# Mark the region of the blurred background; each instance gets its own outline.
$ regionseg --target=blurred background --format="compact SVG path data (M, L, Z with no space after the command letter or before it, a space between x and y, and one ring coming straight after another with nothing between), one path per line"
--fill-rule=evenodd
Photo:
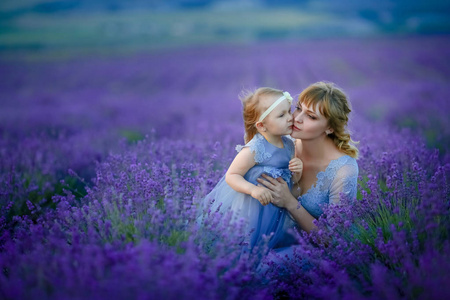
M43 0L1 0L0 5L0 54L4 57L16 57L23 54L38 56L70 56L91 53L132 53L157 49L203 45L245 44L266 41L297 41L307 39L353 37L370 37L388 35L442 34L450 32L450 2L438 0L339 0L154 0L61 0L57 1Z
M357 141L368 138L375 127L378 132L405 129L423 138L428 147L439 149L442 156L446 154L450 143L449 105L450 83L450 2L435 0L405 1L373 0L164 0L0 0L0 153L4 159L16 155L16 168L65 173L69 167L84 174L92 174L95 160L103 160L123 139L130 143L144 139L146 135L189 142L207 140L233 145L243 142L243 131L239 93L244 89L268 86L286 90L295 96L310 84L320 80L333 81L346 91L353 105L351 128Z
M336 290L337 297L355 298L361 287L365 297L409 299L433 298L448 285L449 214L450 118L450 0L51 0L0 0L0 265L0 299L57 299L66 298L95 299L138 298L149 293L175 295L182 289L214 298L213 288L229 297L246 298L239 290L244 286L251 294L262 287L248 280L247 266L229 258L229 245L218 252L208 242L191 249L190 233L185 229L195 205L222 177L236 153L235 145L245 143L239 92L267 85L290 92L295 99L304 88L319 80L332 81L345 90L352 104L349 127L353 140L359 141L359 191L366 190L364 203L380 204L378 211L368 208L375 225L357 242L346 242L331 252L331 263L316 263L318 251L305 258L312 277L294 281L296 297L317 298ZM277 280L269 290L278 298L288 297ZM214 261L202 248L210 248ZM383 226L384 243L377 226ZM40 225L31 228L31 219ZM402 233L412 228L411 235Z

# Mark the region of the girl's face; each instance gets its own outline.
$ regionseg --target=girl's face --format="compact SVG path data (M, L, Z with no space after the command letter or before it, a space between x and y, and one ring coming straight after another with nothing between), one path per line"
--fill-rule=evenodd
M263 121L263 123L268 133L269 133L275 136L290 135L292 132L292 126L293 120L292 116L289 102L286 100L284 100L276 106ZM269 97L264 100L265 104L264 106L268 107L274 103L279 97Z
M314 107L307 107L303 104L299 102L295 108L293 115L294 120L293 129L291 136L296 139L309 140L315 139L324 135L326 135L325 131L329 129L328 120L320 112L317 105Z

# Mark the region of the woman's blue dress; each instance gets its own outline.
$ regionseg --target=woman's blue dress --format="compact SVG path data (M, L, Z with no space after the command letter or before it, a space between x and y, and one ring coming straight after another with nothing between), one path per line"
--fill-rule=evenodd
M211 211L227 212L231 210L235 220L243 219L246 223L246 233L250 233L248 242L250 251L256 245L262 242L264 235L268 236L273 233L273 235L268 242L268 248L274 248L278 244L285 234L285 228L286 210L277 207L272 204L264 206L256 199L249 195L237 192L228 185L225 180L224 175L213 190L204 198L203 203L210 206ZM256 185L258 184L257 179L264 173L276 178L281 177L287 182L290 188L292 187L291 178L291 173L288 168L289 162L294 156L295 150L294 144L291 138L286 136L282 137L284 148L277 147L268 142L261 134L257 133L252 140L245 145L238 145L235 149L239 152L245 147L249 147L251 152L254 153L255 166L249 169L244 178L249 182Z
M317 182L308 191L298 198L299 203L316 219L320 217L323 213L322 206L339 202L341 195L350 199L356 199L357 191L358 165L355 159L347 155L344 155L330 162L325 171L317 173ZM294 246L275 249L268 255L267 260L280 265L284 264L281 257L286 257L292 261L294 257L293 251L296 246ZM293 228L297 226L294 220L287 216L286 221L285 228Z

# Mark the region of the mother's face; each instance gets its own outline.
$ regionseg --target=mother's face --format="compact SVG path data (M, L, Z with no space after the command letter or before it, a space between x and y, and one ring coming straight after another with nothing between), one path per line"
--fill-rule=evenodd
M303 104L298 102L294 110L293 115L294 120L293 126L293 130L291 135L293 138L305 140L310 140L327 135L326 131L331 131L333 130L329 127L327 118L321 114L318 108L318 105L308 107Z

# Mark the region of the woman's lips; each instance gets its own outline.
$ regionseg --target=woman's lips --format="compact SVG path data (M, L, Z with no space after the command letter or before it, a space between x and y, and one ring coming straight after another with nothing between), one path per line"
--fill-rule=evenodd
M293 130L299 131L302 129L300 129L294 125L292 126Z

